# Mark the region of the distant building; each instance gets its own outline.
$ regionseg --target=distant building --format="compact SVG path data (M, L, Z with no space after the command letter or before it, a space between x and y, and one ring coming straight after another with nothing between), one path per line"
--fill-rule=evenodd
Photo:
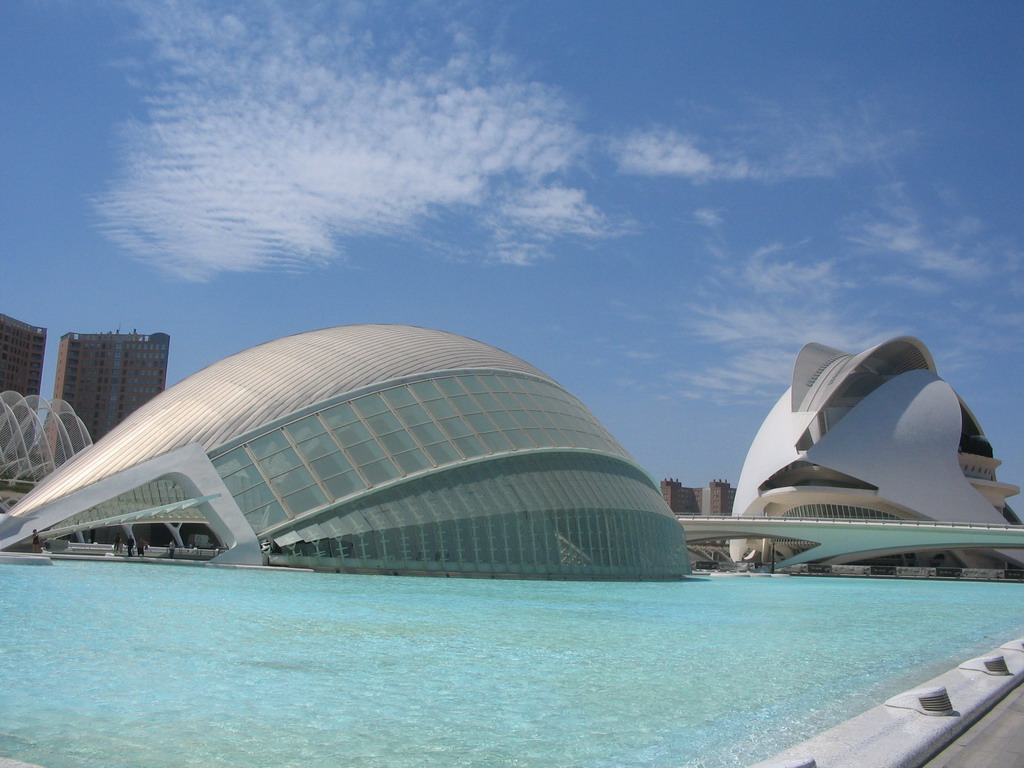
M86 334L68 333L61 336L53 397L70 404L86 426L94 441L98 440L145 403L165 389L170 336L164 333L142 334L134 332L128 334L114 333Z
M0 313L0 391L12 391L24 396L40 394L42 371L47 329L30 325Z
M675 515L697 515L701 514L698 495L694 492L701 490L683 486L677 479L666 479L661 481L660 485L663 497Z
M715 480L710 482L707 488L701 489L702 493L701 509L703 514L714 516L731 515L733 508L733 501L736 494L736 489L732 487L728 481L722 480Z
M685 487L677 479L665 479L660 484L663 497L675 515L731 515L735 490L727 480L712 480L708 487L703 488Z

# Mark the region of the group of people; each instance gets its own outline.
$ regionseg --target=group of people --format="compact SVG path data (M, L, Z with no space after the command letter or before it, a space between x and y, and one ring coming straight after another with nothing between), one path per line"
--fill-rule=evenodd
M129 536L126 542L122 543L122 538L120 534L116 534L114 539L113 546L113 550L115 554L121 554L123 545L126 548L127 556L132 557L137 553L140 557L144 555L148 545L147 541L140 539L137 543L134 537Z
M143 539L137 540L129 535L125 540L119 532L113 539L113 554L119 554L126 553L128 557L143 556L149 547L148 542ZM32 552L41 553L43 549L41 537L37 529L33 529L32 539ZM172 538L167 548L167 556L174 559L176 543ZM96 543L94 533L91 542Z

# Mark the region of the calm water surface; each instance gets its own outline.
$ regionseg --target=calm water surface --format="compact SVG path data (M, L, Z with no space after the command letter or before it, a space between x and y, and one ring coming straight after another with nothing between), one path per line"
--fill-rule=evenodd
M681 583L575 583L357 576L126 564L60 562L51 568L0 566L0 754L53 768L210 766L437 768L680 766L711 768L748 765L1024 633L1024 585L787 578L694 579Z

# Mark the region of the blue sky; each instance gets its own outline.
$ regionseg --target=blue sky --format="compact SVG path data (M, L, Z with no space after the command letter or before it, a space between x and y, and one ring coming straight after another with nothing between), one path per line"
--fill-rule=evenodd
M940 373L967 400L1004 462L999 479L1024 483L1021 396L1024 274L1023 153L1024 5L1018 2L728 2L545 0L401 3L162 0L8 0L0 14L0 247L5 287L0 312L50 329L44 394L50 394L58 339L65 332L159 331L171 334L170 384L235 351L281 336L333 325L382 321L440 328L494 344L538 366L583 399L656 479L671 476L693 485L738 477L747 446L773 403L788 386L795 354L812 340L854 353L897 335L916 335L933 351Z

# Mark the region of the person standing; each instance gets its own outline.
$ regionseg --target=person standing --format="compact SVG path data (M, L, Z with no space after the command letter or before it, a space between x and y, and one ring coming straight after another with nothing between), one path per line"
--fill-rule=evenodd
M33 529L32 548L33 553L41 553L42 551L41 541L37 529Z

